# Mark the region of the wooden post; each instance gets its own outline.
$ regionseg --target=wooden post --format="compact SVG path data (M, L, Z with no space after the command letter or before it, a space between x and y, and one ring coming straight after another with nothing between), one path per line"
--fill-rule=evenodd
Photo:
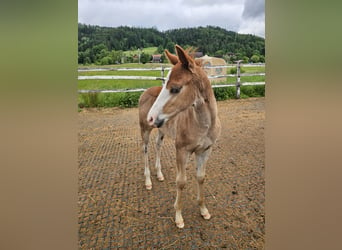
M161 67L161 77L163 78L162 83L163 86L165 84L164 73L164 69L165 71L163 64Z
M236 90L236 98L239 99L240 99L240 85L241 87L240 80L240 63L243 61L241 60L235 62L237 62L237 75Z

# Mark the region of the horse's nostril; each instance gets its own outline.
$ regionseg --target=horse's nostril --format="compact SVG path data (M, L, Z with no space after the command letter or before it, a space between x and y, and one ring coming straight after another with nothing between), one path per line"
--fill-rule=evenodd
M154 118L151 116L152 117L148 118L148 122L151 126L154 122Z

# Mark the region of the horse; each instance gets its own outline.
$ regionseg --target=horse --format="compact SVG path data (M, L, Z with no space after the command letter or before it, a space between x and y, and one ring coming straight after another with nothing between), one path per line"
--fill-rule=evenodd
M161 169L160 158L160 149L165 134L170 137L175 141L176 155L176 183L177 191L174 206L176 212L175 217L175 223L178 228L184 228L184 222L181 211L182 209L182 194L187 181L186 174L186 168L187 162L191 154L195 154L196 164L196 175L198 187L197 199L201 215L204 219L209 220L211 216L205 204L203 189L203 185L205 178L205 166L213 146L216 142L221 132L221 125L217 113L217 106L215 97L210 82L199 61L195 60L191 54L178 45L175 46L176 55L171 54L168 50L165 50L165 54L169 61L173 65L169 72L163 86L153 87L146 90L141 96L139 100L139 118L145 163L145 186L147 190L152 190L152 185L148 160L148 147L149 137L152 129L158 128L158 134L156 144L156 159L157 179L162 182L164 179Z

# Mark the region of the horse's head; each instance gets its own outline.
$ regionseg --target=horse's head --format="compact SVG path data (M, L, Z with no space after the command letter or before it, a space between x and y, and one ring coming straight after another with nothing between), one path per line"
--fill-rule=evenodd
M205 86L210 85L208 78L198 63L179 46L175 45L177 56L172 54L166 49L165 53L170 62L174 65L168 74L164 85L158 97L151 108L148 114L147 119L151 126L161 127L164 123L178 113L195 104L198 102L204 102L207 98L203 94Z

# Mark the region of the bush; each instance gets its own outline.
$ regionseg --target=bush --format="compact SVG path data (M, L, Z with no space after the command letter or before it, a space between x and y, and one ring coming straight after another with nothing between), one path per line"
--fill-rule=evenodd
M213 89L215 97L217 101L225 100L235 98L236 96L236 88L234 87L218 87Z
M84 93L80 94L79 105L80 108L87 107L85 108L94 107L98 107L99 105L99 95L98 93L94 93L90 92L91 93Z
M137 107L141 92L134 92L130 93L83 93L79 95L79 105L78 103L79 108L105 107L120 107L124 108L133 107Z
M260 61L260 59L259 55L254 55L249 59L254 63L256 63Z
M254 86L241 86L240 91L240 98L257 97L261 97L265 96L265 85L258 85ZM213 89L216 100L219 101L230 99L235 99L236 97L236 87L219 87Z
M265 96L265 85L258 85L253 87L255 87L255 92L258 93L259 96Z
M112 58L108 56L105 56L107 57L103 57L100 61L99 64L102 65L108 65L112 63Z
M255 97L255 95L254 86L241 86L241 98L246 97Z
M139 100L141 93L142 92L132 92L128 93L122 93L124 94L120 96L119 99L118 103L120 107L126 108L129 107L137 107L138 105Z
M118 107L119 105L119 96L122 94L120 93L102 93L101 96L102 96L101 101L101 106L104 107Z
M265 96L265 85L256 85L254 86L241 86L241 98L256 97L260 97Z
M237 74L237 69L238 68L235 67L231 68L229 72L231 73L229 74ZM245 73L245 71L241 66L240 69L240 73Z

